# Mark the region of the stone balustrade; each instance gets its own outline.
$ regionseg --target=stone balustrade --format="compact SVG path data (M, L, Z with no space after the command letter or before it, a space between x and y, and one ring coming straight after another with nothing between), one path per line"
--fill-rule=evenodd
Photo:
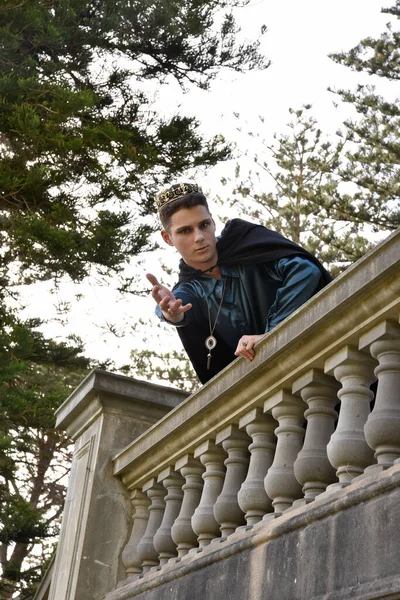
M202 553L207 546L228 541L237 534L265 524L298 508L322 501L353 483L377 475L400 462L400 233L396 232L271 332L258 345L253 363L238 360L184 401L113 458L114 474L130 492L132 505L132 533L122 555L128 581Z

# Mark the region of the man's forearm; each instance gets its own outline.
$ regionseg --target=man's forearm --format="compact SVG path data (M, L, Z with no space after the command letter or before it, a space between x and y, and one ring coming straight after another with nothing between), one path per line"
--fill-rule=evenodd
M306 302L310 298L312 297L318 288L321 278L321 273L318 267L312 262L301 257L295 257L288 259L280 259L277 271L280 275L282 279L282 286L277 290L276 299L268 314L266 325L266 332L272 329Z

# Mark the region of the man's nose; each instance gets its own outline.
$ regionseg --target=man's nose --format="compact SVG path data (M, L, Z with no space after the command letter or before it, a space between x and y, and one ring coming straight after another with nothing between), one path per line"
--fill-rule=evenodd
M203 239L204 239L204 233L202 229L197 228L195 231L195 241L199 241Z

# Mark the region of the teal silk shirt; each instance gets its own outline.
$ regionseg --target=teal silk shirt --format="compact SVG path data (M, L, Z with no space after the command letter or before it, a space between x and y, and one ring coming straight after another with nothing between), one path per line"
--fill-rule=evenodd
M206 335L210 334L209 320L214 327L224 287L225 291L215 329L234 353L241 335L261 334L272 329L309 299L322 287L321 272L315 264L306 258L299 256L292 256L263 264L222 266L222 279L202 275L192 281L179 284L174 291L175 297L183 300L183 304L191 303L193 308L186 312L184 320L174 326L184 327L194 319L204 328ZM157 305L156 313L161 319L168 322Z

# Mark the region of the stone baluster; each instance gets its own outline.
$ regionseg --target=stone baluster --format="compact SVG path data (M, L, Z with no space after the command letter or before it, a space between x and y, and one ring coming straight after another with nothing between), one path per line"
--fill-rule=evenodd
M263 415L261 408L255 408L240 419L239 429L245 428L247 434L251 437L252 441L249 447L250 455L250 461L247 476L240 489L238 496L238 502L240 507L245 514L247 527L250 527L261 520L266 513L272 511L272 503L265 490L264 481L266 475L273 461L276 444L276 438L274 431L277 425L276 421L269 415Z
M167 491L167 495L164 497L165 505L162 521L154 537L154 548L159 554L159 562L161 566L167 563L169 559L174 558L177 554L176 545L171 536L171 529L180 511L183 496L183 492L182 488L184 481L182 476L174 471L172 467L168 467L159 474L157 481L163 484Z
M220 525L221 534L221 538L225 539L236 530L237 527L244 524L244 515L238 503L238 492L247 474L249 459L249 454L248 450L249 442L249 437L244 431L240 431L236 425L230 425L216 435L216 444L221 444L228 455L224 462L227 469L223 487L218 497L214 506L214 515L217 521Z
M295 476L293 466L298 454L302 447L304 435L304 411L306 406L302 399L292 395L288 391L282 390L266 401L264 405L264 411L270 410L272 404L272 415L279 425L275 431L277 438L277 443L274 460L265 478L265 488L268 495L272 500L272 505L274 509L274 514L265 514L264 521L281 514L292 506L293 502L302 496L302 488Z
M303 447L294 464L294 471L296 478L303 487L302 492L305 497L295 501L293 506L298 507L313 501L317 495L325 491L327 486L337 480L335 470L330 463L327 454L327 446L334 431L336 421L338 417L335 407L338 403L338 390L340 386L335 379L316 369L312 369L293 382L292 390L293 394L299 394L309 407L304 414L307 424Z
M138 544L144 535L147 526L149 515L148 507L150 503L148 496L140 490L135 489L132 493L131 497L132 509L132 517L133 525L129 541L122 553L122 561L126 570L127 577L132 577L141 573L142 571L142 561L139 557L137 551Z
M146 492L150 500L149 513L149 517L146 530L137 547L137 553L139 558L142 562L143 573L145 573L155 566L158 566L159 562L158 558L159 554L154 547L154 537L161 523L165 507L165 503L164 498L166 494L166 489L153 478L143 486L143 492Z
M374 408L370 414L364 428L365 437L370 447L374 449L377 464L368 466L364 472L366 476L372 475L392 466L394 462L400 460L400 328L398 324L387 321L383 321L361 336L359 346L361 350L369 347L373 357L377 359L379 364L375 369L375 374L378 379L378 385Z
M192 527L191 520L196 508L197 508L201 497L203 486L202 474L205 469L198 459L194 459L193 455L185 455L175 464L175 470L180 471L185 480L185 482L182 488L184 494L180 512L171 530L172 539L177 544L178 558L185 556L189 551L197 545L197 536Z
M332 374L343 385L337 394L341 402L337 426L327 447L328 458L333 466L337 469L336 473L339 481L328 486L327 491L331 491L345 487L353 481L355 477L361 475L366 467L374 462L373 452L366 442L364 434L364 426L370 412L370 403L373 398L373 393L370 389L370 385L375 381L373 372L376 361L369 355L350 346L345 346L328 359L325 364L325 373Z
M225 470L224 461L226 454L223 449L215 445L210 441L206 441L194 450L194 458L199 457L201 462L205 467L205 471L202 476L204 484L200 502L193 515L191 523L194 531L198 537L198 543L200 548L207 546L212 540L220 536L219 525L215 518L213 510L217 498L221 492L225 475Z

